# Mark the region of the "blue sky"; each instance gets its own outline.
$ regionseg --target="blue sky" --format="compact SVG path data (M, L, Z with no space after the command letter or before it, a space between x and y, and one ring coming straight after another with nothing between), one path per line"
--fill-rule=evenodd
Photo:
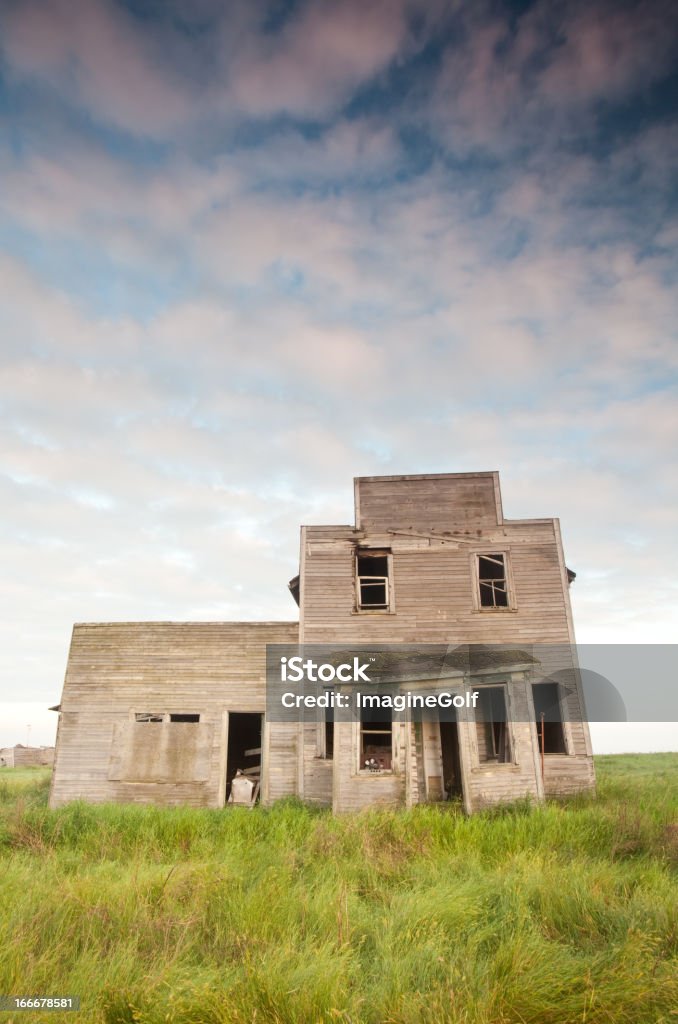
M52 703L58 700L73 620L294 618L285 582L294 573L301 522L351 522L353 475L499 469L508 517L560 515L568 561L579 574L572 593L578 638L587 642L673 642L676 622L676 310L678 41L674 5L664 2L451 3L440 0L281 3L150 0L8 0L0 6L0 363L3 592L0 693L15 729L18 702Z

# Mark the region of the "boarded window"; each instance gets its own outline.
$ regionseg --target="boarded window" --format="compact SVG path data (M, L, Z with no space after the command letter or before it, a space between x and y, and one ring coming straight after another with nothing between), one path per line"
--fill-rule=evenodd
M539 747L541 753L548 754L563 754L567 753L559 696L558 684L554 683L533 684L532 690Z
M389 610L389 553L385 551L358 551L356 558L356 564L358 603L359 609L376 610Z
M499 552L494 554L478 555L478 579L480 603L481 607L508 607L508 593L505 556Z
M511 755L507 713L506 688L502 686L484 686L479 688L479 697L476 709L476 724L479 761L482 763L489 762L506 763L511 761Z
M177 727L168 723L169 715L165 715L164 728L134 720L114 723L113 734L109 758L108 779L112 781L158 783L206 783L210 776L210 765L213 746L213 728L211 724L202 723Z
M366 771L390 771L392 767L392 738L393 734L392 719L389 711L381 708L363 708L361 710L360 733L360 769Z

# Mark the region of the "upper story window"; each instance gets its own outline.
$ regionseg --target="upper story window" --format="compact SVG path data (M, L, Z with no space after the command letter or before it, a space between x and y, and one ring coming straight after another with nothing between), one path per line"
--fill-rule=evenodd
M479 595L480 606L484 608L509 607L509 596L506 557L504 553L489 553L477 555L477 564Z
M363 550L358 550L356 556L356 570L357 604L359 610L390 610L391 604L390 563L390 555L389 551Z

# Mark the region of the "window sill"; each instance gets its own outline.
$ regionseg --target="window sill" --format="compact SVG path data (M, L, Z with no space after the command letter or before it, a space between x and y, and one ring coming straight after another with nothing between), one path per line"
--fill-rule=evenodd
M492 607L488 606L486 607L477 607L474 609L476 613L485 614L498 614L515 613L519 610L515 606L505 607Z
M374 771L366 770L360 770L356 773L351 777L355 778L388 777L395 776L397 773L392 770L378 770Z
M518 763L512 762L491 762L484 762L475 766L471 769L472 773L477 773L481 774L490 771L513 772L517 772L521 771L521 767Z
M366 616L389 615L395 615L395 609L369 609L353 609L350 614L357 616Z

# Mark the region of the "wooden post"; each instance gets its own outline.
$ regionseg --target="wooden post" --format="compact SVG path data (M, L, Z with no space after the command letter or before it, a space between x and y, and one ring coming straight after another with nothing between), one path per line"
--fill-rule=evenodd
M544 781L544 750L545 746L544 741L544 712L541 712L540 716L541 736L541 769L542 781Z

